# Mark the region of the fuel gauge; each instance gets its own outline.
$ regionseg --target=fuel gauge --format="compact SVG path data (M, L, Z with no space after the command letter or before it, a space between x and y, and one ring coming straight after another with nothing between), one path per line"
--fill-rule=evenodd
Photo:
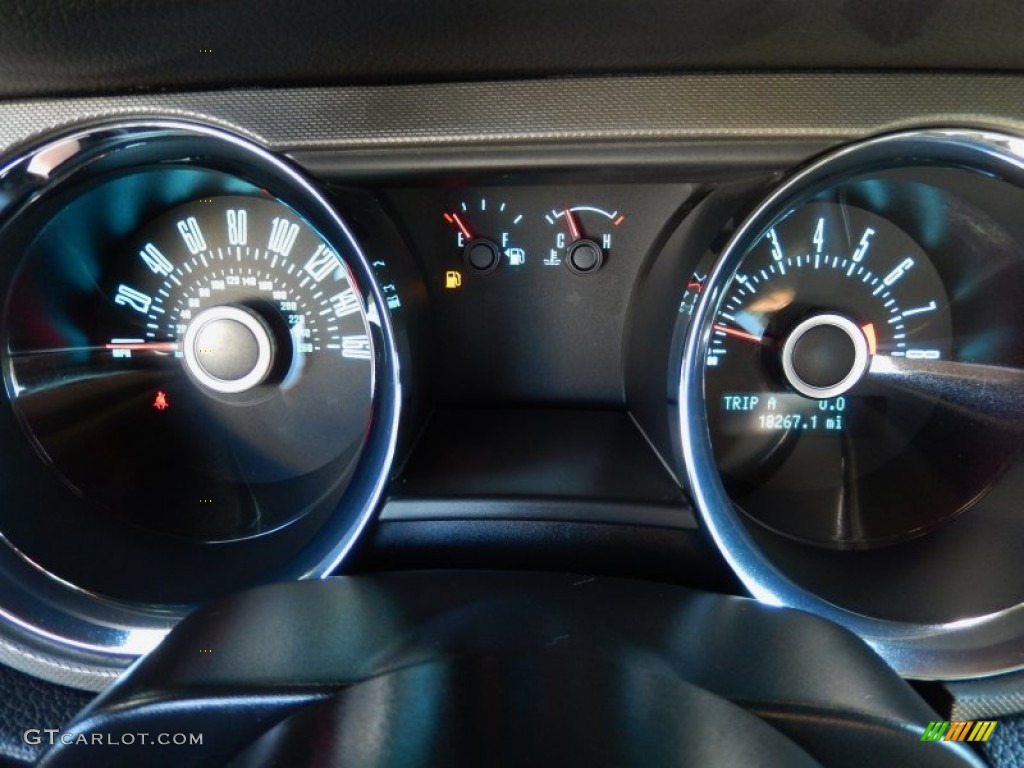
M625 216L618 212L587 205L578 205L562 209L553 209L545 215L546 220L558 230L548 256L543 262L545 266L554 267L564 263L572 271L578 274L590 274L598 271L610 253L613 245L613 230L625 220Z
M524 219L524 215L510 208L506 202L482 197L476 200L460 202L450 210L443 212L443 219L453 231L454 244L466 267L474 272L485 273L495 270L504 260L507 266L518 267L525 265L526 251L520 240L520 226Z

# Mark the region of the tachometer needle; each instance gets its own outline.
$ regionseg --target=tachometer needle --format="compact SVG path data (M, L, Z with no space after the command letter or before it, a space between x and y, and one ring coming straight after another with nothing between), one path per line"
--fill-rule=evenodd
M179 348L179 344L175 342L113 342L105 345L105 349L112 350L144 351L159 352L176 352Z
M867 342L870 355L875 355L877 347L877 339L873 323L868 323L860 327L865 335Z
M766 339L762 336L758 336L720 324L716 324L712 327L717 331L742 339L758 343L764 343Z
M570 235L573 241L579 240L581 237L581 232L570 209L565 209L564 213L569 229Z

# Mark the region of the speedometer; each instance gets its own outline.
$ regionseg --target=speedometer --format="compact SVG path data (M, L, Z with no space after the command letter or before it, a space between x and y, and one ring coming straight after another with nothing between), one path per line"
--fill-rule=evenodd
M336 504L358 457L370 420L373 380L370 334L355 278L330 245L287 205L263 197L221 196L184 203L150 222L90 277L81 263L30 260L14 282L7 324L10 379L15 409L46 459L82 496L137 525L206 542L264 534L303 514ZM94 281L100 304L64 307L59 318L49 317L34 287L46 285L61 292L75 280Z
M356 239L330 199L295 166L247 139L201 124L152 119L93 125L56 136L0 163L0 638L6 648L25 646L23 668L49 674L38 659L51 653L57 679L97 687L157 641L195 603L267 581L330 575L351 551L383 496L396 448L402 399L398 347L391 315L401 307L400 280L377 277L389 269L376 222L366 246Z

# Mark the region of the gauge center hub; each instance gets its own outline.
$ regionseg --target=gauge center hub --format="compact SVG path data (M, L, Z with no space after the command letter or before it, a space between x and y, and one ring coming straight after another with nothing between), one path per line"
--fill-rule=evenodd
M827 313L812 316L799 323L788 336L782 348L782 365L786 380L793 389L805 396L817 399L827 399L845 394L858 382L867 370L870 357L868 342L863 331L854 323L842 315Z
M227 305L213 307L198 314L188 326L183 343L185 365L191 375L204 386L217 392L231 394L244 392L253 389L265 380L273 366L274 346L270 330L255 314L241 307Z

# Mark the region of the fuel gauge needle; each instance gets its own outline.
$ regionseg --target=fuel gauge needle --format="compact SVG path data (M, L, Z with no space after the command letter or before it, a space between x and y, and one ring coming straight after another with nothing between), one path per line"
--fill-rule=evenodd
M734 337L760 344L767 342L765 337L752 334L720 324L714 324L713 329Z
M449 223L454 223L467 241L473 239L469 229L456 213L449 214L445 212L444 217Z

